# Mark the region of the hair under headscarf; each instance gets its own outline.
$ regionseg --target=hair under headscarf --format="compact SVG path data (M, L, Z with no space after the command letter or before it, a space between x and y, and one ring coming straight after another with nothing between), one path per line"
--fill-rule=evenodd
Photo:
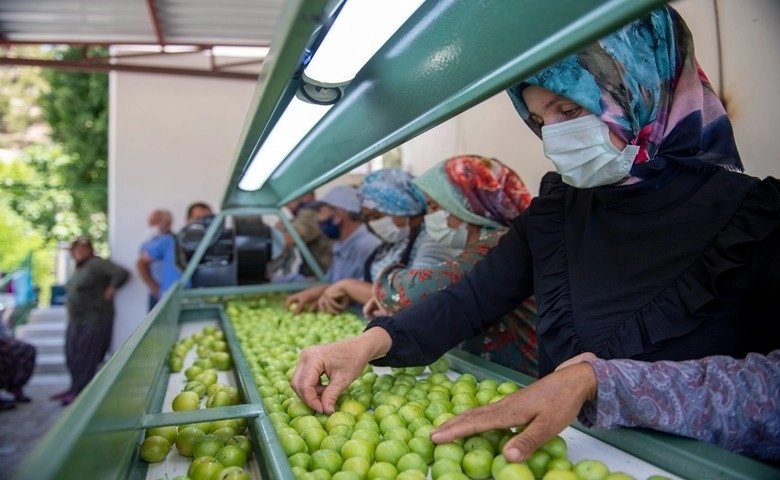
M537 85L576 102L607 123L611 131L629 144L638 145L640 149L631 172L640 176L662 168L671 160L699 168L713 165L741 171L742 166L734 139L732 127L725 110L695 58L692 36L686 24L673 8L664 6L633 22L507 90L519 114L540 138L542 129L530 120L528 109L522 97L522 90L529 85Z
M405 171L395 168L385 168L367 175L361 184L359 190L359 196L363 207L373 209L388 215L408 217L424 214L426 210L426 204L423 196L412 183L413 176Z
M531 195L518 175L496 159L472 155L465 155L450 158L439 163L413 181L416 186L440 205L444 210L469 223L484 226L506 226L531 203Z

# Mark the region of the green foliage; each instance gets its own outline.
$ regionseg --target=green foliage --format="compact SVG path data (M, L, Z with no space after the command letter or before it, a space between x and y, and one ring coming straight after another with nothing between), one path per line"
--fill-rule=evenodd
M107 212L108 113L108 75L103 73L88 73L45 70L42 75L49 82L50 90L39 98L39 103L43 110L43 116L52 129L52 139L61 145L68 158L67 166L60 168L58 173L69 188L78 193L72 196L72 211L82 218L89 219L94 214ZM83 58L84 51L75 47L56 51L57 58L75 60ZM107 51L102 48L87 49L88 56L106 55Z
M74 209L74 197L81 195L82 191L76 192L70 189L65 172L70 164L68 156L58 147L33 146L23 150L20 160L0 165L0 178L3 178L3 198L14 212L30 224L30 228L35 230L47 243L58 240L67 241L81 233L88 233L97 239L103 237L106 227L103 213L81 216Z
M12 161L0 161L0 269L7 271L15 269L28 252L33 252L33 281L41 290L42 304L48 300L49 288L54 280L52 273L59 241L68 241L78 234L87 233L96 241L96 246L100 251L106 235L108 130L108 74L77 73L26 67L12 67L0 70L0 147L18 152L18 158ZM82 49L48 50L37 47L28 47L37 51L23 51L25 57L55 57L77 59L83 54ZM106 49L89 49L88 55L106 55ZM42 127L45 120L52 132Z
M36 102L41 93L46 91L48 86L45 80L41 75L41 69L29 67L9 67L0 69L0 134L0 148L21 148L30 144L33 140L22 134L35 126L42 124L41 111ZM32 57L45 58L50 55L39 47L22 47L16 46L12 52L2 52L6 57L12 53Z
M34 252L32 264L32 276L33 284L39 286L43 294L42 302L48 302L50 287L53 283L52 272L56 250L56 246L52 244L47 245L39 234L30 228L29 224L15 212L0 198L0 246L0 271L11 272L16 268L29 252ZM4 163L0 163L1 168Z

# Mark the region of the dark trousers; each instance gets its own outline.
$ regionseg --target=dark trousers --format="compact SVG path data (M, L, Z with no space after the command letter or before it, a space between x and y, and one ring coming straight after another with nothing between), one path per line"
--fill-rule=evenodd
M71 393L79 394L95 375L100 364L104 359L110 345L113 327L113 319L87 324L78 324L70 322L67 327L65 347L67 366L71 376Z
M29 380L34 370L36 354L36 350L34 346L22 341L17 340L13 338L0 339L0 387L10 392L15 393L19 391Z

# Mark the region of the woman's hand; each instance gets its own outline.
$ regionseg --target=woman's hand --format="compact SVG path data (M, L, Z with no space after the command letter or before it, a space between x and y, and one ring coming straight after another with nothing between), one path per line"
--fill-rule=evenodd
M328 285L320 285L298 292L287 297L285 301L285 307L289 309L291 306L295 305L294 312L296 315L302 312L306 306L307 312L311 312L315 310L317 306L317 301L321 295L328 287Z
M586 352L575 356L561 363L555 370L560 370L566 367L583 362L590 359L594 359L598 358L596 355L590 352Z
M112 286L108 286L104 291L103 298L104 296L104 300L109 301L113 300L114 297L116 293L116 288Z
M333 314L338 314L342 312L348 307L352 300L346 290L346 286L343 280L331 284L322 294L317 301L317 310Z
M379 316L389 316L393 314L383 306L379 301L376 296L372 296L369 301L365 303L362 311L365 317L369 319Z
M335 404L338 397L362 372L368 362L385 355L392 344L389 334L383 328L371 328L358 336L334 343L318 345L305 348L301 351L298 363L291 380L291 386L296 393L305 403L318 412L330 414L335 411ZM325 387L321 381L321 374L328 376L328 383Z
M586 401L595 398L597 385L595 373L589 364L580 362L560 369L528 386L509 395L497 402L468 410L451 419L432 431L431 438L435 443L446 443L458 438L489 430L525 426L524 430L507 442L502 453L511 462L519 462L524 460L547 441L557 435L573 421Z

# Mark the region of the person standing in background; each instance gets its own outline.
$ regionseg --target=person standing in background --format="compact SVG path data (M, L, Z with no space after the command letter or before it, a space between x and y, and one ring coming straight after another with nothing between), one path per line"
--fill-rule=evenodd
M296 232L301 238L314 257L323 272L327 271L333 259L333 248L334 240L326 236L319 227L319 215L316 205L314 192L308 192L285 205L292 215L291 223ZM277 272L274 282L289 282L307 280L314 277L314 273L307 263L296 259L295 264L300 263L300 267L290 272ZM275 227L283 234L285 245L284 254L290 255L291 260L297 254L292 237L280 221Z
M187 211L186 224L199 220L205 217L214 215L213 210L209 205L203 202L198 201L193 203L188 206Z
M192 223L214 215L212 208L206 203L198 201L192 203L187 207L186 214L185 226L179 231L175 237L175 242L176 251L175 255L177 267L182 271L186 269L189 259L187 255L181 247L181 243L184 239L187 232L187 228ZM205 225L200 234L205 233Z
M141 279L147 286L149 290L149 305L147 309L151 310L167 290L180 279L181 273L176 264L176 241L171 231L172 223L172 215L169 210L157 209L150 213L148 220L148 225L151 231L149 239L144 242L138 259L136 263L136 269Z
M71 254L76 263L76 268L66 285L68 322L65 348L67 366L71 376L71 384L69 389L52 396L52 400L60 400L62 405L69 405L94 377L109 348L112 337L115 311L113 300L117 290L125 284L129 277L129 272L124 268L107 259L95 255L91 239L86 236L80 236L71 243Z

